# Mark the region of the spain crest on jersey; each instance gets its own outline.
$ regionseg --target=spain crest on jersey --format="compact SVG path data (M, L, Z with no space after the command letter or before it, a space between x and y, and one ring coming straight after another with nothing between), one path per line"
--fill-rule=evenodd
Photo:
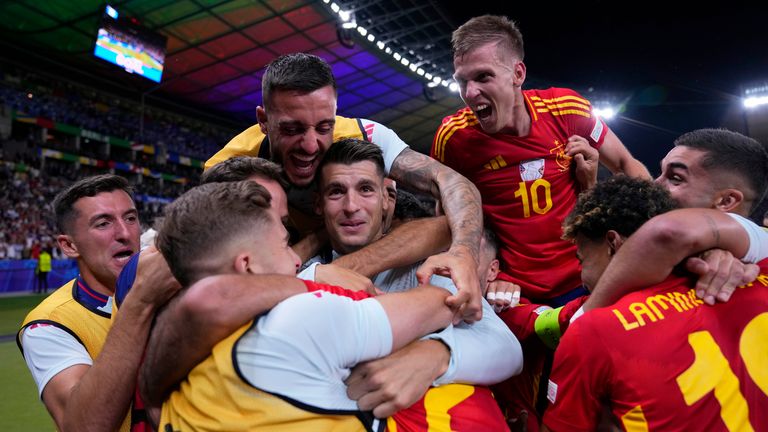
M535 159L521 162L519 166L521 178L524 181L533 181L542 178L544 173L545 165L545 159Z

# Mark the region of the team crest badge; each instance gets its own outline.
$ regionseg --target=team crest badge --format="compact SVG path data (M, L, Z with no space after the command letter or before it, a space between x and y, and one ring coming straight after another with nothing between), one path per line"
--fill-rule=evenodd
M545 159L536 159L534 160L522 161L519 167L522 181L533 181L542 178L544 173L545 163Z

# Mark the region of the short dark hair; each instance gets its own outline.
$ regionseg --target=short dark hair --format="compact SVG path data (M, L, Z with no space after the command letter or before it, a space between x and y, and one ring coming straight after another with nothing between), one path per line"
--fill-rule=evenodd
M269 109L271 102L271 94L275 91L298 91L302 93L309 93L330 85L337 94L337 85L331 68L326 61L315 55L303 53L293 53L278 57L269 64L262 79L262 95L264 106Z
M415 195L401 188L397 190L397 197L393 217L401 221L434 216L434 210L430 208Z
M250 177L257 176L276 181L285 189L289 186L283 175L283 170L281 166L269 160L257 157L245 156L237 156L218 163L203 172L200 179L201 184L220 182L230 182L248 180Z
M458 58L483 45L493 42L499 43L498 48L510 51L522 61L524 57L524 49L523 36L515 22L504 16L487 15L472 18L453 32L451 41L454 58Z
M377 171L383 179L385 175L385 168L382 150L379 146L370 142L355 138L348 138L333 143L325 153L317 169L316 181L320 184L322 181L322 172L324 167L329 164L336 163L344 165L350 165L357 162L370 161L376 165Z
M668 190L650 181L630 177L623 175L616 175L601 182L591 189L581 193L575 207L566 218L563 225L563 239L574 240L580 234L592 240L602 239L610 229L625 237L629 236L648 220L655 216L673 210L676 206Z
M69 233L71 229L72 221L78 217L77 211L74 207L75 203L80 199L86 197L93 197L104 192L111 192L117 190L121 190L125 192L132 198L133 190L128 181L123 177L112 174L103 174L101 175L91 176L80 179L62 191L57 194L53 201L53 206L55 213L56 223L59 230L63 233Z
M751 189L751 191L741 191L753 193L751 208L747 209L747 214L751 213L752 209L759 206L766 194L768 187L768 150L765 145L751 138L736 132L724 129L699 129L684 134L675 140L674 145L687 147L701 151L705 153L701 160L702 167L709 171L715 171L735 174L741 177Z
M224 247L234 239L240 238L245 231L268 221L271 197L269 193L264 187L253 181L238 181L240 182L208 183L191 189L165 208L164 218L159 228L155 243L167 262L173 275L185 287L207 275L211 268L205 264L209 257L221 254Z
M485 226L483 230L483 237L485 241L485 246L488 250L493 252L493 256L496 256L498 253L499 245L499 241L498 237L495 232L491 229L489 227Z

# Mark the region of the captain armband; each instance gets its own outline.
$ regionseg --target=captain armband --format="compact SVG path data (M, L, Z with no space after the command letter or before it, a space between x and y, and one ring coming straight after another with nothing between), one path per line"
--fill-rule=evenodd
M563 307L561 307L554 309L548 309L541 312L535 321L534 326L535 331L540 340L549 348L554 349L558 346L562 333L559 320L559 315Z

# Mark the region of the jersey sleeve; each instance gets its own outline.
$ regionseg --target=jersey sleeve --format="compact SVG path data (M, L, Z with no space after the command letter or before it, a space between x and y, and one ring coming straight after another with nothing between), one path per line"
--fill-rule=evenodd
M601 401L608 390L606 377L610 374L610 367L607 361L608 353L599 339L595 337L590 327L590 316L573 323L563 338L556 352L547 391L547 398L550 403L544 418L544 424L552 431L592 431L596 429L601 409Z
M392 167L394 161L401 152L409 147L393 130L377 122L370 120L361 118L360 121L368 139L381 148L384 156L385 170L388 175Z
M465 323L454 325L452 345L445 341L451 349L451 360L448 370L434 382L435 386L451 383L464 383L480 385L488 385L498 383L521 371L523 363L522 349L518 340L495 313L489 303L482 299L483 314L482 319L470 325ZM455 293L456 289L452 281L448 278L433 276L431 283Z
M563 114L562 117L568 128L568 135L578 135L587 139L591 146L599 149L603 144L605 136L609 130L608 127L602 119L593 114L591 103L585 98L575 91L568 89L561 89L561 93L556 102L557 106Z
M40 397L46 385L52 378L62 371L72 366L80 364L92 366L93 361L85 347L70 334L66 331L52 324L34 323L23 330L21 337L24 359L38 388L38 393Z
M430 152L430 157L451 168L458 171L460 170L460 159L456 155L455 148L452 144L451 139L459 127L456 123L465 122L465 119L457 119L450 115L443 120L435 135Z
M750 220L739 215L731 213L726 213L739 223L740 223L748 235L750 244L747 252L744 257L740 258L743 261L749 263L756 263L768 257L768 231L763 227L759 226Z

